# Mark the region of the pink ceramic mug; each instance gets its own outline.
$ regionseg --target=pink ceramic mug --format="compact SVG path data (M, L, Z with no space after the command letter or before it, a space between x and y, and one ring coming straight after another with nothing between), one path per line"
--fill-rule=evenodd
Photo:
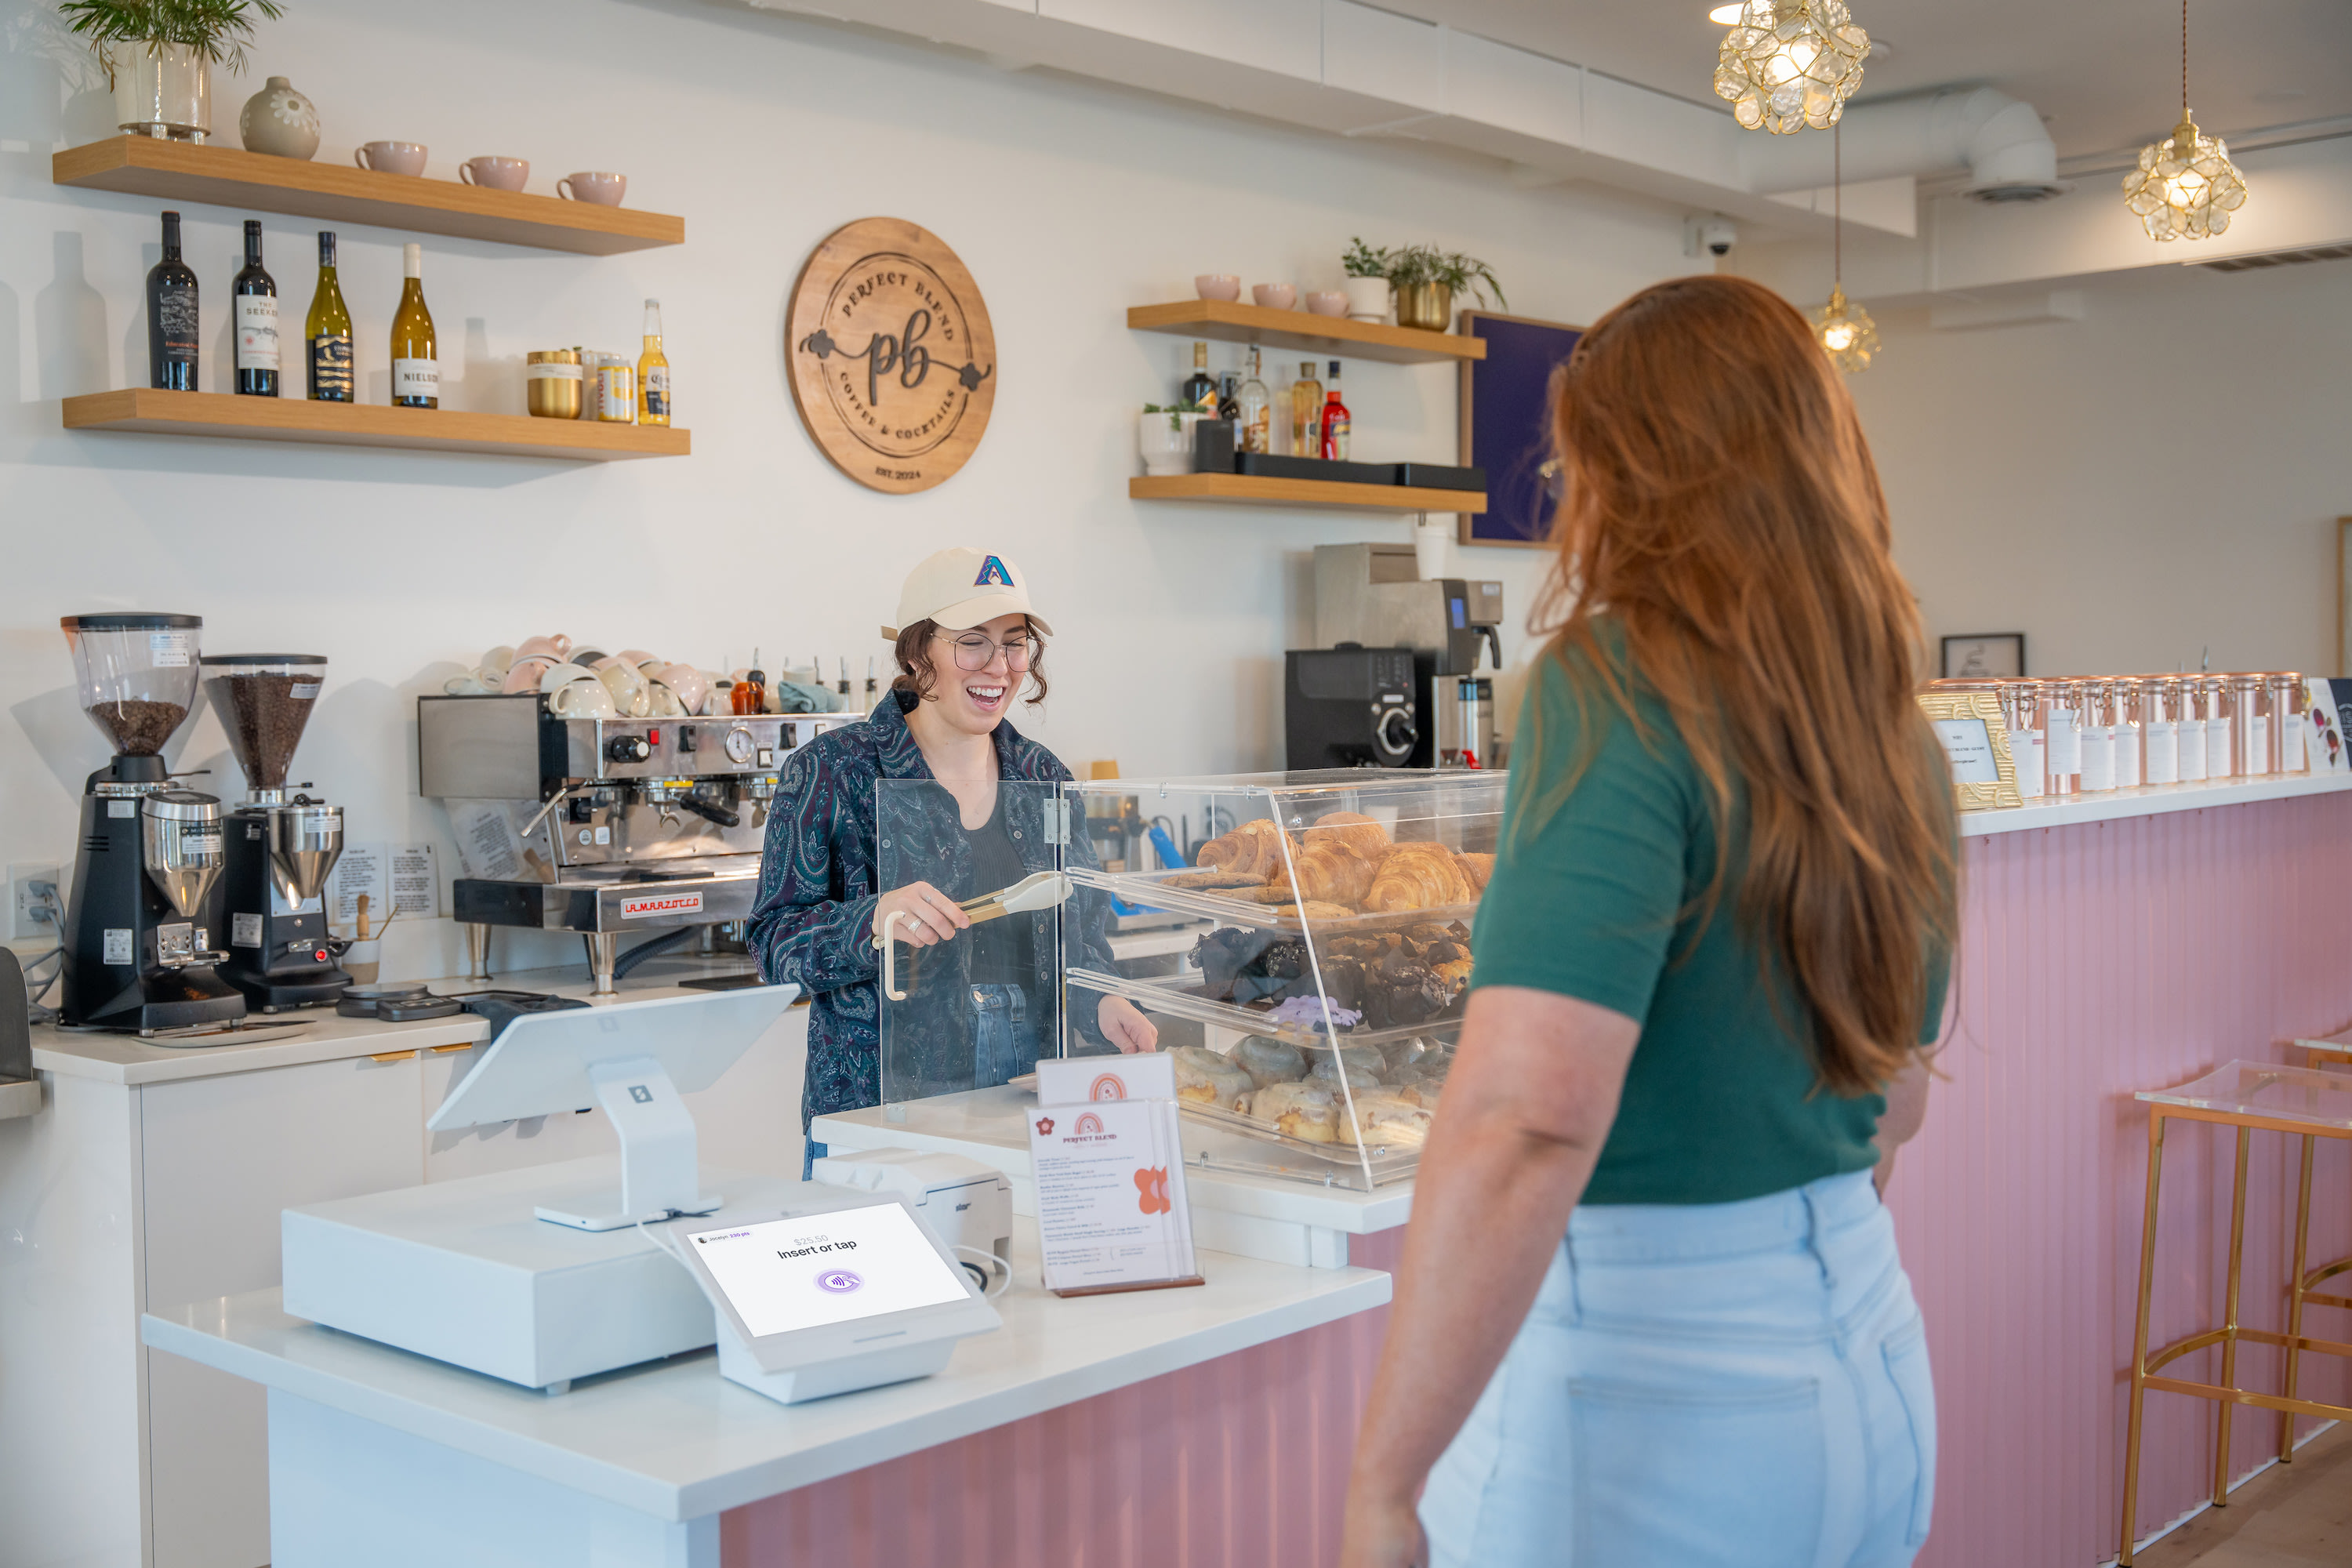
M1264 308L1287 310L1296 307L1297 292L1295 286L1287 283L1253 285L1252 294L1257 305Z
M379 141L367 143L354 151L354 162L360 167L373 171L413 177L422 175L426 163L427 148L423 144L396 141Z
M556 634L551 636L537 636L528 638L516 647L516 658L547 657L552 661L561 661L574 646L567 635Z
M460 180L466 183L500 191L518 192L523 190L528 179L530 164L525 159L486 155L471 158L459 166Z
M621 174L600 172L575 172L559 180L556 186L558 196L593 204L616 206L620 205L626 189L626 177Z
M684 711L688 714L700 714L710 691L709 680L698 668L681 663L673 663L649 670L649 678L675 693Z
M509 668L499 687L503 693L511 693L539 690L544 672L555 667L556 659L542 656L518 658Z

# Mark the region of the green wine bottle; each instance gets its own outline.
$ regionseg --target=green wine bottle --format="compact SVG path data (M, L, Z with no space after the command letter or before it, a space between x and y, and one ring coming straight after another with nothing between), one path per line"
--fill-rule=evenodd
M355 367L352 321L339 286L336 256L336 237L332 231L319 231L319 279L306 321L308 396L312 401L355 402Z
M404 246L404 287L391 329L392 400L394 406L436 409L439 378L433 321L425 304L421 280L421 245L412 243Z

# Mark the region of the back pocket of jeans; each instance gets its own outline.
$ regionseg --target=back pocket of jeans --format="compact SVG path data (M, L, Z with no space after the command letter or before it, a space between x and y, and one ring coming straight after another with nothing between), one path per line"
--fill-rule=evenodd
M1910 1442L1916 1462L1906 1544L1916 1547L1925 1542L1929 1533L1934 1499L1937 1456L1936 1412L1932 1376L1923 1325L1916 1321L1885 1342L1882 1351L1887 1373L1901 1402L1909 1428Z
M1806 1379L1737 1392L1697 1392L1588 1380L1570 1384L1575 1568L1608 1568L1649 1563L1695 1568L1811 1568L1819 1551L1826 1488L1826 1448L1818 1383Z

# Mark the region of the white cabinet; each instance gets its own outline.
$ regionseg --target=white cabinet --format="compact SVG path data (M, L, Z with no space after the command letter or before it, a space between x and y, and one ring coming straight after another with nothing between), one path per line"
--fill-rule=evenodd
M162 1309L268 1288L280 1280L279 1214L283 1208L414 1184L422 1178L420 1064L413 1052L385 1062L369 1057L147 1085L139 1090L145 1215L145 1300ZM266 1406L261 1387L170 1354L148 1352L149 1459L154 1568L255 1568L270 1561L266 1464Z

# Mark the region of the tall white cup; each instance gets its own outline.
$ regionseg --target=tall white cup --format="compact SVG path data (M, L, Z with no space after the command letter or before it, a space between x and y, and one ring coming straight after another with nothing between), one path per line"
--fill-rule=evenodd
M1455 536L1455 526L1451 521L1445 522L1422 521L1415 524L1413 534L1416 566L1420 578L1425 582L1447 576Z

